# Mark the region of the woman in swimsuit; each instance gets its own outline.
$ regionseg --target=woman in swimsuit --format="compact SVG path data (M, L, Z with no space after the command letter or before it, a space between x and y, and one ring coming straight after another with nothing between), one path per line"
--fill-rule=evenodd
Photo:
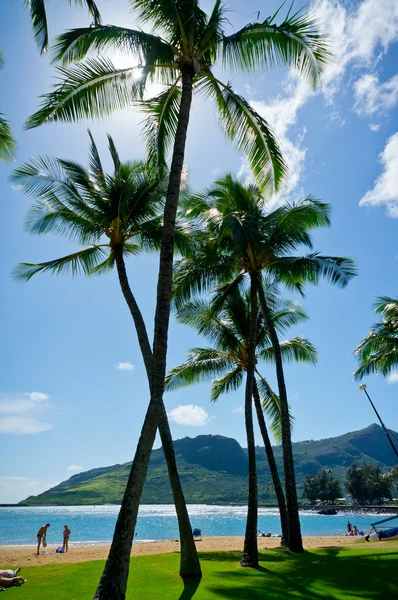
M68 552L68 545L69 537L71 533L71 531L67 525L64 526L63 537L63 551L64 553Z
M47 529L51 526L50 525L48 522L46 525L41 527L38 532L37 535L37 542L38 540L37 549L37 553L35 554L39 555L40 546L42 542L43 539L47 539L46 538Z

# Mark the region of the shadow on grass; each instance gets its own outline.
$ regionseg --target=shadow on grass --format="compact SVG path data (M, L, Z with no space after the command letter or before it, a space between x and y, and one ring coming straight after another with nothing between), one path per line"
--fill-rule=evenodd
M274 553L270 551L260 553L260 567L256 569L230 569L216 572L228 585L211 586L212 592L232 600L246 600L250 589L250 600L280 600L288 598L315 600L351 598L359 598L369 600L398 600L398 571L397 567L398 551L376 551L372 553L352 553L348 550L334 547L314 552L309 551L299 555L283 552ZM239 559L239 553L231 553L230 560L237 563ZM211 557L204 556L204 560L211 560ZM219 556L214 556L213 560L219 560ZM226 556L220 559L228 560Z
M191 600L196 593L199 587L202 580L201 579L197 579L183 578L184 588L180 596L179 596L178 600Z

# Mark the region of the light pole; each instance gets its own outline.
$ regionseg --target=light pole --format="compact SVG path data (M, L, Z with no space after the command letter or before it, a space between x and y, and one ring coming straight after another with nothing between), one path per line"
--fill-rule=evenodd
M364 391L376 415L389 441L394 452L398 459L398 452L392 440L390 435L381 418L367 391L367 386L364 384L362 384L359 389Z

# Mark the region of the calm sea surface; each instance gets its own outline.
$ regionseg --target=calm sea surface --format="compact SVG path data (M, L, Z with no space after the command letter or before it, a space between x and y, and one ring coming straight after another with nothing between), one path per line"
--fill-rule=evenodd
M111 541L119 507L115 506L80 506L76 507L0 508L0 545L13 544L34 544L39 527L48 522L52 524L48 532L48 541L51 545L61 542L63 526L68 524L72 532L70 543L85 544L99 544ZM195 505L188 505L192 526L201 528L203 536L244 535L245 529L246 507ZM136 541L171 539L179 537L174 505L143 505L140 509L136 530ZM304 510L300 515L303 535L337 535L346 533L347 519L360 530L368 531L371 523L389 515L382 515L350 513L333 516L325 516ZM280 534L280 527L277 509L259 508L259 530Z

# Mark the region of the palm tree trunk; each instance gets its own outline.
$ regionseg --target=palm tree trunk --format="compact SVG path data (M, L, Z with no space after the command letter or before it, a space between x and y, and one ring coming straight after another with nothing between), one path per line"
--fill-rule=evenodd
M293 454L292 448L288 401L283 369L282 357L278 337L274 327L270 310L267 303L262 285L258 285L258 290L261 310L268 330L275 355L276 370L281 408L281 415L282 443L284 467L284 472L287 512L288 526L288 537L289 549L294 552L302 552L303 550L300 521L299 517L296 484Z
M288 530L286 506L283 489L278 472L274 455L267 429L262 408L256 380L254 378L253 385L253 397L257 415L260 430L263 440L270 470L277 499L280 516L282 536L281 539L281 546L288 546Z
M258 513L258 492L254 434L252 409L253 399L253 387L255 367L256 339L258 317L257 298L257 274L251 275L251 299L250 322L250 334L248 349L248 361L246 381L245 400L245 421L247 438L248 450L249 482L248 503L248 508L244 546L241 562L241 566L246 567L258 567L258 552L257 535Z
M178 472L172 438L166 411L162 401L162 413L159 428L163 449L167 465L179 527L181 548L180 561L180 576L185 577L196 577L201 575L200 565L194 540L188 512ZM151 375L153 358L146 327L142 314L129 284L122 249L114 249L115 256L120 285L127 304L134 321L140 347L147 373L149 387L151 390Z
M151 379L151 398L145 418L116 525L110 552L94 600L125 600L130 562L130 556L140 501L156 432L162 417L163 397L165 375L172 286L172 276L175 224L180 188L192 96L193 70L183 72L182 80L183 84L177 128L165 206L160 258L154 333L152 374Z

